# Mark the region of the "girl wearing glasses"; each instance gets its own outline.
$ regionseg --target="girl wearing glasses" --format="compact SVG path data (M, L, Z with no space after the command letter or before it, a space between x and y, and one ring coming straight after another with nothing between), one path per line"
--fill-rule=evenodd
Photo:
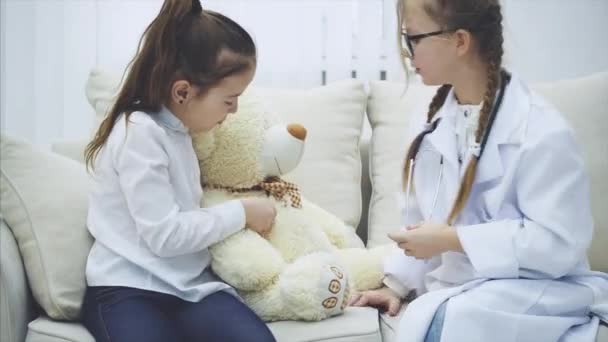
M400 310L401 300L413 290L418 297L407 306L400 320L396 341L594 341L601 316L608 319L608 275L590 271L586 253L591 241L593 228L588 180L580 150L567 123L556 110L530 91L520 80L502 69L503 41L501 6L497 0L398 0L398 13L403 55L427 85L441 85L431 102L423 124L418 126L405 160L403 181L406 194L404 230L389 235L402 250L385 261L385 288L354 295L350 304L357 306L369 305L383 308L395 316Z

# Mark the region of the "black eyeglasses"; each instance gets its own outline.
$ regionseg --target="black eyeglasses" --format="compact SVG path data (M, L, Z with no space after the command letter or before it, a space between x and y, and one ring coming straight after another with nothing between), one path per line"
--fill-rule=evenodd
M400 32L403 40L402 45L407 49L408 57L413 58L414 54L413 44L417 44L421 39L434 36L440 35L442 34L454 32L456 30L442 30L421 34L409 35L405 32Z

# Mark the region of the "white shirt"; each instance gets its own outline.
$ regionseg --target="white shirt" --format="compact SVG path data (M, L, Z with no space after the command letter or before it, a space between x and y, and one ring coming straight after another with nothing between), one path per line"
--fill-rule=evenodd
M127 125L124 114L116 123L106 143L98 155L92 175L93 189L89 197L88 228L95 240L87 261L86 278L89 286L126 286L171 294L188 301L198 301L207 295L220 290L232 290L207 269L210 262L208 247L243 228L245 224L245 214L241 201L232 201L211 208L201 209L200 204L203 193L200 182L200 171L191 138L182 122L165 107L158 113L133 112Z
M457 141L457 148L460 171L460 177L462 177L466 168L467 162L469 158L470 151L469 147L475 143L475 136L478 125L480 112L482 104L476 105L467 105L457 104L457 112L455 120L455 130Z

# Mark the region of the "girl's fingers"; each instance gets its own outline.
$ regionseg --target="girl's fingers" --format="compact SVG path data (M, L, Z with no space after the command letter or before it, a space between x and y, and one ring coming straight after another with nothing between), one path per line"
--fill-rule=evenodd
M364 295L362 295L357 301L353 306L366 306L368 303L368 297Z
M361 297L361 293L354 293L350 298L348 304L348 306L354 306L354 305L360 298Z
M399 300L397 299L392 298L389 300L388 307L388 314L391 316L396 316L399 311L401 304Z
M398 231L396 232L394 232L388 233L388 237L392 240L398 243L402 243L407 241L408 234L406 233L408 232Z
M407 226L406 230L412 230L420 228L424 223L424 221L420 221L420 222Z

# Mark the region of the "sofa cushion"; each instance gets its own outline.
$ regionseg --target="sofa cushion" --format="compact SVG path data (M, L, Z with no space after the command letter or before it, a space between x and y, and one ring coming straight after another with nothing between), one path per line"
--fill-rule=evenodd
M391 316L386 313L382 313L379 318L380 320L380 329L382 337L383 342L396 342L397 329L402 315L407 308L407 303L404 303L401 308L397 316Z
M372 130L372 135L369 153L369 172L372 185L372 193L369 204L368 219L368 246L375 246L390 242L386 234L398 228L400 223L399 215L398 200L401 193L401 173L408 141L408 130L411 113L424 112L424 106L429 103L436 89L412 83L406 88L404 84L382 81L370 83L370 90L367 111Z
M596 338L596 342L608 342L608 326L606 323L602 323L599 328L599 330Z
M12 234L1 215L0 216L0 341L5 342L22 342L25 337L27 329L26 323L32 319L33 308L30 291L27 282L21 256L20 256L17 244Z
M363 83L353 80L348 80L310 89L277 89L250 87L243 97L252 96L271 112L287 123L299 123L304 125L308 131L306 146L302 161L298 168L284 178L295 182L300 186L304 195L310 200L336 215L352 227L357 227L361 213L361 160L359 150L359 144L365 113L367 98ZM99 122L108 111L120 79L117 75L97 67L91 71L86 87L86 94L96 113L95 122Z
M95 111L92 128L91 137L93 137L102 120L111 109L119 90L121 75L101 68L96 67L91 70L85 86L85 93L88 101Z
M380 342L381 338L378 323L378 312L373 308L348 308L342 315L318 322L303 322L287 321L270 323L269 327L279 342L312 342L316 341L331 342ZM29 324L26 342L52 342L57 341L94 342L93 336L79 323L70 323L54 321L46 317L40 317Z
M60 322L52 320L47 317L40 317L29 323L27 335L25 342L95 342L95 340L89 332L82 324L75 322Z
M547 99L551 103L562 112L573 128L577 138L583 149L585 162L590 179L591 193L591 201L595 227L593 240L589 255L592 268L599 271L608 272L608 255L606 251L608 244L608 203L606 196L608 192L608 140L606 136L608 129L608 71L582 78L539 84L532 88Z
M387 232L399 226L400 220L396 194L401 189L401 169L406 150L407 140L408 121L413 114L417 117L424 113L436 89L419 85L411 85L404 94L404 84L377 81L370 84L370 99L368 103L368 116L373 129L371 156L371 169L373 192L369 210L369 224L370 244L375 245L388 241ZM582 146L591 182L592 208L595 222L595 235L589 254L592 268L599 271L608 271L608 256L605 252L605 248L608 244L608 211L605 210L606 202L603 198L608 191L608 181L605 177L608 173L608 147L605 135L608 129L608 71L586 77L530 86L533 90L541 94L560 111L571 124Z
M367 307L348 307L342 315L336 316L329 319L317 322L306 322L286 321L270 323L269 327L279 342L302 342L306 341L341 342L378 342L382 341L379 329L378 316L378 310Z
M85 286L85 263L92 241L85 226L87 213L89 180L83 165L53 153L44 151L28 144L2 135L0 139L0 210L17 241L34 298L49 316L56 319L74 319L78 317Z
M85 163L85 156L84 154L86 146L89 142L88 140L67 140L65 141L60 141L54 142L51 146L52 151L58 154L81 163Z
M300 165L285 178L298 184L307 198L336 215L352 227L357 227L361 214L361 159L359 146L367 99L367 95L361 81L348 80L306 90L269 89L253 88L252 95L258 97L266 106L269 111L278 114L283 121L301 123L308 131L305 151Z

